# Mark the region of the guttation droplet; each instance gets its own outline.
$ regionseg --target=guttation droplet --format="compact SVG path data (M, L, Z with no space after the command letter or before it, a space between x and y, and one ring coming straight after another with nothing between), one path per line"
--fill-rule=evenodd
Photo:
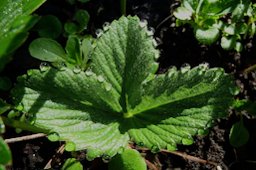
M103 154L102 159L104 163L106 163L110 162L111 158L109 155L105 154Z
M103 33L103 30L101 29L97 29L95 32L95 33L98 39Z
M105 87L107 91L110 91L112 89L112 85L108 83L108 85L107 83Z
M97 79L99 82L103 82L104 81L104 77L100 75L97 77Z
M110 25L110 23L109 22L105 22L103 25L103 30L106 31L109 29Z
M81 69L79 68L74 68L73 71L76 75L77 74L81 72Z
M44 62L42 62L39 67L41 72L44 72L48 70L49 68L48 64Z
M94 75L93 74L93 72L89 70L84 73L88 76Z

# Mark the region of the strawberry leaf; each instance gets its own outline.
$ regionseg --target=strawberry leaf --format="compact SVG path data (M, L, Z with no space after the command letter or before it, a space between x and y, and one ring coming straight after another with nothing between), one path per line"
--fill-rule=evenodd
M67 142L66 149L70 151L87 149L87 158L91 160L102 155L103 159L108 159L121 152L126 148L129 142L134 142L138 145L148 147L154 152L164 149L175 150L178 143L188 145L193 143L193 135L204 134L211 125L214 119L226 116L226 112L233 100L232 93L234 84L231 76L227 75L222 68L210 69L204 64L194 68L185 67L180 70L173 68L164 74L156 75L157 65L155 60L158 56L158 52L155 48L151 32L147 30L145 23L141 23L138 17L121 17L118 21L114 21L96 42L96 47L93 52L91 65L86 72L64 68L60 70L50 68L42 70L29 70L28 74L19 78L18 84L12 92L16 104L23 107L23 111L28 119L36 126L44 129L51 130L53 137Z

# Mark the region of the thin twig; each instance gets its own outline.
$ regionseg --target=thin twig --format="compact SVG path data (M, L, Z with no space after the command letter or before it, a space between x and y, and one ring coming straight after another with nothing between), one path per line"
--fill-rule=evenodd
M158 170L158 169L154 164L149 161L150 160L145 159L145 161L147 165L150 170Z
M45 169L50 169L51 168L51 164L54 157L58 154L63 154L65 146L65 144L62 144L58 149L56 153L56 155L55 153L52 157L47 163L44 168Z
M244 70L243 69L243 73L247 74L251 72L256 70L256 64L255 64L251 66L250 66Z
M186 153L178 151L170 151L163 149L160 151L164 152L169 153L182 157L187 160L189 160L200 163L205 164L210 164L216 166L217 166L219 165L215 162L210 161L206 160L190 155L189 155Z
M47 135L43 133L37 133L39 134L35 134L24 136L18 137L7 139L5 139L6 144L7 143L13 143L23 141L30 140L38 138L44 137Z
M162 152L168 153L172 153L171 154L179 156L187 160L189 160L200 163L205 164L209 164L213 165L217 167L219 165L215 162L214 162L206 160L193 156L189 155L186 153L178 151L171 151L163 149L159 150ZM148 151L150 149L144 148L136 148L136 149L144 151Z

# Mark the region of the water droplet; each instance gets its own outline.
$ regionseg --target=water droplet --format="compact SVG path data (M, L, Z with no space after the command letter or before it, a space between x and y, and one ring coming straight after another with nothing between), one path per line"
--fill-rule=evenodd
M41 72L45 72L46 71L50 68L47 63L43 62L42 62L39 67Z
M148 23L147 20L141 20L139 24L141 28L145 28L146 27Z
M177 150L177 146L175 145L169 145L168 143L167 148L167 150L172 151L173 151Z
M193 138L187 137L189 138L183 138L182 140L182 144L185 145L190 145L194 143L194 142Z
M182 65L181 68L181 73L183 73L183 74L189 71L191 67L188 63L186 63Z
M149 27L147 33L148 36L153 36L155 32L155 29L153 27Z
M105 22L103 25L103 30L106 31L109 29L110 25L110 23L109 22Z
M160 151L159 147L155 145L154 144L151 148L151 152L154 153L156 153Z
M98 39L103 33L103 30L101 29L97 29L95 32L95 33Z
M138 145L138 146L143 147L144 145L144 143L143 142L139 142Z
M105 154L103 154L102 159L104 163L109 163L111 159L111 157L109 155Z
M81 72L81 69L79 68L74 68L73 71L76 75L77 74Z
M153 42L153 46L156 48L158 46L158 42L154 39L151 41Z
M84 73L88 76L92 76L93 74L94 73L90 70L89 70Z
M169 70L168 71L168 75L167 73L168 77L171 77L176 73L177 69L175 66L171 66Z
M99 81L100 82L104 82L104 77L100 75L97 77L98 82Z
M112 85L108 83L105 85L106 90L109 91L112 89Z
M47 137L49 140L53 142L61 140L60 139L60 137L58 133L54 132L52 133L50 133Z
M73 142L67 142L65 146L65 150L71 152L71 151L75 151L76 147L75 143Z

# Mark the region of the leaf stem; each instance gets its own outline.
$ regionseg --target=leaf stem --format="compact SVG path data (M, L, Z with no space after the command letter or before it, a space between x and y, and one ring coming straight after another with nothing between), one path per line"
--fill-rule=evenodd
M5 125L15 128L18 128L24 130L30 131L36 133L43 133L47 134L51 131L43 129L38 127L36 127L28 123L23 122L16 120L5 117L1 116L3 117L1 117Z
M127 4L126 0L121 0L120 3L121 9L121 13L122 15L126 15L126 2Z

